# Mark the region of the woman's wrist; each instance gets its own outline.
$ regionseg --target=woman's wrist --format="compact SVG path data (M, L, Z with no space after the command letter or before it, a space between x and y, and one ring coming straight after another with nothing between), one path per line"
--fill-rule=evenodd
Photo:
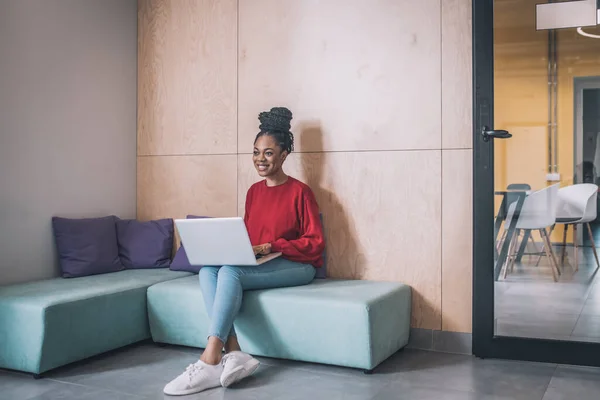
M264 244L253 246L254 253L257 254L266 255L271 253L272 249L271 243L264 243Z

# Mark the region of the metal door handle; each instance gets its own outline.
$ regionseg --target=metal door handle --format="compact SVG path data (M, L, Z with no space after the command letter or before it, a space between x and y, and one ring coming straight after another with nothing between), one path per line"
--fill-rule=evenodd
M483 126L481 132L484 142L488 142L491 139L507 139L512 137L512 134L505 130L492 130L487 127L488 126Z

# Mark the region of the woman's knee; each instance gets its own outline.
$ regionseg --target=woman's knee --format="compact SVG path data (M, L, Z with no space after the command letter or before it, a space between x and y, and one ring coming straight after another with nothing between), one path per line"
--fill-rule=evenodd
M316 275L316 271L314 267L310 265L304 265L296 270L297 274L292 277L289 286L298 286L307 285L311 283L314 279Z
M216 280L219 270L217 267L202 267L199 272L199 279L202 283L202 281Z
M231 278L235 278L235 279L239 278L239 267L229 266L221 266L223 267L219 268L218 275L219 279L220 279L224 277Z

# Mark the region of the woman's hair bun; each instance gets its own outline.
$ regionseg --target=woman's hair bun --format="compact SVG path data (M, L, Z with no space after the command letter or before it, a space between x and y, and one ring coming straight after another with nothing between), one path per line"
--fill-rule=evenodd
M258 119L259 117L260 124L259 129L263 132L281 132L285 133L290 132L291 127L292 113L290 110L284 107L274 107L269 111L260 113Z
M261 136L266 135L273 137L284 152L291 153L294 149L294 136L290 130L291 128L292 112L288 109L284 107L274 107L269 111L260 113L258 118L260 122L260 131L257 135L255 141Z

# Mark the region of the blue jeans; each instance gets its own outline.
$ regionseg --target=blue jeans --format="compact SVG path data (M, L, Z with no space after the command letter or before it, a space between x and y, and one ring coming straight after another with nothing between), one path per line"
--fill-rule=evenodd
M204 267L200 269L199 276L200 285L208 315L210 319L209 337L213 335L225 343L229 336L235 336L233 325L234 320L240 309L244 290L252 290L305 285L311 282L315 276L315 269L312 265L297 263L280 257L258 266L238 266Z

